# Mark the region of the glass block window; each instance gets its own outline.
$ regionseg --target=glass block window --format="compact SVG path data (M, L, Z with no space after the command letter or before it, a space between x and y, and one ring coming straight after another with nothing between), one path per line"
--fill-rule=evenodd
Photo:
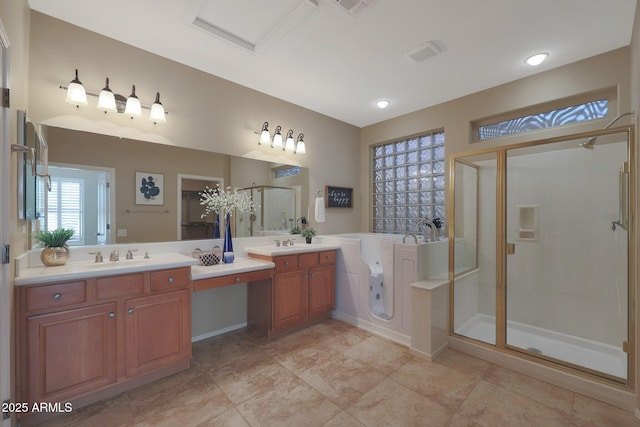
M478 133L477 140L478 141L537 130L564 125L577 122L599 119L607 116L608 112L608 98L586 102L575 105L502 121L495 123L479 126L477 129Z
M410 233L420 233L424 230L418 230L418 222L422 219L445 218L445 135L443 130L374 146L371 152L372 159L373 187L372 199L373 213L372 232L401 234Z
M291 167L279 168L275 170L275 178L281 178L293 176L301 174L300 173L300 167L294 166Z

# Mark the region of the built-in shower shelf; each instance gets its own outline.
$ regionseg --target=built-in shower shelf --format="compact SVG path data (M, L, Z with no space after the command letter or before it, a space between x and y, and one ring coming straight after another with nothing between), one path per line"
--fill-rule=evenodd
M534 241L538 239L538 205L518 205L519 219L518 238L519 240Z

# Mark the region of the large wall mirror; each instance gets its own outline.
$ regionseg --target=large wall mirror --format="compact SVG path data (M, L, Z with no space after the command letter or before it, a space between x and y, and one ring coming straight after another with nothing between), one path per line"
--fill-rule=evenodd
M259 207L254 215L235 215L235 236L252 236L287 232L300 216L307 216L308 198L308 170L302 168L199 150L147 142L49 126L42 126L49 148L49 169L53 190L46 196L39 194L37 203L44 207L39 226L53 227L48 221L56 221L62 210L67 209L77 213L77 226L83 231L75 244L138 243L213 238L212 231L213 216L202 218L203 207L199 205L199 191L217 184L250 192ZM69 192L79 195L74 199L69 197ZM63 207L64 200L71 204Z

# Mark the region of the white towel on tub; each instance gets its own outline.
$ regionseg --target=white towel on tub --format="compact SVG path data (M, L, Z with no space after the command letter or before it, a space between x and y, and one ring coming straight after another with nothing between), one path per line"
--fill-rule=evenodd
M319 223L325 222L325 214L324 197L320 196L318 196L315 200L315 221Z

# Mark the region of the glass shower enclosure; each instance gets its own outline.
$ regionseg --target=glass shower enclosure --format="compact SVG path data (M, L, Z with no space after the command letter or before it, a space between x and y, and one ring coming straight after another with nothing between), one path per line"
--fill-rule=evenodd
M256 205L253 213L238 213L234 214L235 222L235 236L244 237L268 235L283 233L287 234L296 225L296 221L300 216L299 199L296 188L261 185L237 189L239 193L244 192L248 193Z
M630 285L630 259L634 256L630 238L634 224L630 221L634 195L632 171L634 158L632 128L614 129L521 144L454 156L450 160L450 196L454 218L450 241L450 271L452 282L451 332L458 336L528 357L554 363L588 376L592 375L618 384L629 385L632 377L630 361L633 356L632 320L633 289ZM596 137L595 144L582 144L591 137Z

